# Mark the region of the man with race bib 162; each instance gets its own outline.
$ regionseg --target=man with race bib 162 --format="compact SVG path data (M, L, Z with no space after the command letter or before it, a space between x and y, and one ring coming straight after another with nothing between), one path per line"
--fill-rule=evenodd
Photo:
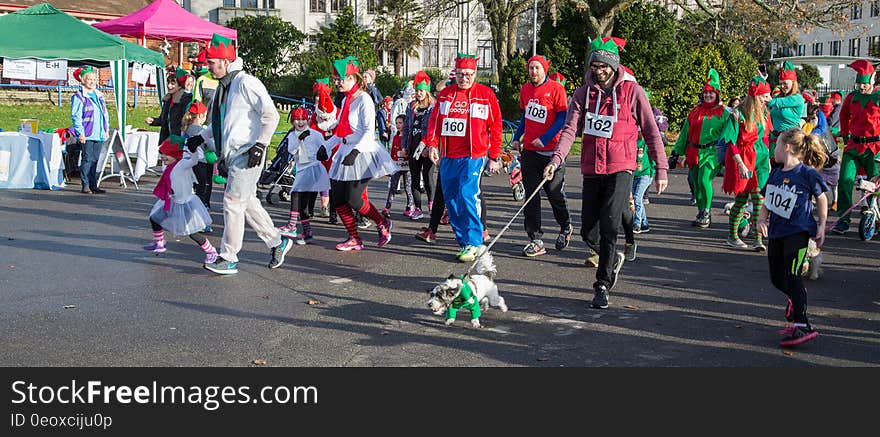
M537 189L543 177L545 167L549 164L557 145L559 134L565 121L568 105L564 86L559 82L548 78L549 61L542 56L537 55L530 58L527 65L530 81L522 85L520 93L520 108L523 114L513 138L513 147L519 150L525 193L532 193ZM554 217L561 229L555 244L556 250L561 250L568 246L573 230L564 187L564 171L560 171L550 180L543 187L552 209ZM531 199L523 210L525 230L530 241L522 251L525 256L533 257L546 253L542 239L541 212L541 198L537 196Z
M435 164L439 164L439 174L449 218L456 240L461 248L457 256L459 261L466 262L475 260L482 246L484 228L480 218L482 201L480 187L482 172L488 155L490 172L498 173L502 165L500 160L503 124L498 100L492 89L475 81L477 57L459 53L455 61L456 73L456 83L445 88L438 95L436 109L432 112L428 127L422 141L428 149L428 155Z
M668 182L667 175L668 161L650 103L643 89L621 65L619 52L626 43L623 39L606 37L592 41L589 68L585 75L585 84L574 92L569 105L566 122L560 137L556 152L545 170L547 176L552 177L556 169L562 165L576 137L581 134L583 144L580 161L583 180L581 234L585 242L589 240L589 233L598 221L600 231L599 264L593 288L592 308L608 308L608 293L616 283L619 271L624 261L624 253L616 251L617 236L624 210L628 205L632 189L633 172L636 168L637 142L640 130L646 143L649 156L656 164L655 180L658 194L664 191Z

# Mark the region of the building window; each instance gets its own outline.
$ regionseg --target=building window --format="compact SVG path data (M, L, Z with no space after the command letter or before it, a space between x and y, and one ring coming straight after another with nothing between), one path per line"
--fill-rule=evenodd
M235 7L236 5L235 0L223 0L223 6L226 7Z
M342 9L348 5L348 1L346 0L330 0L330 5L331 13L334 13L342 11L340 10Z
M868 51L868 55L876 57L876 56L880 55L880 35L875 36L871 36L869 39Z
M880 16L880 0L875 0L871 3L870 10L870 17L876 17Z
M851 19L853 20L857 20L862 18L862 9L861 5L853 5L851 11Z
M422 46L423 48L422 58L423 62L422 67L439 67L438 56L438 38L424 38Z
M840 56L840 41L831 41L829 44L829 55L834 56Z
M860 43L861 39L859 38L854 38L849 40L849 56L857 57L860 53Z
M376 14L378 9L381 7L378 0L367 0L367 14Z
M326 13L326 0L310 0L310 6L309 11L315 13Z
M264 0L263 2L263 6L264 8L275 9L275 0Z
M823 43L819 42L820 43L813 43L812 54L812 55L816 56L820 56L824 54L823 51Z
M478 64L478 69L491 69L493 59L492 40L478 40L477 44L477 56L479 57Z
M806 49L804 44L800 44L802 45L798 45L797 50L797 56L804 56L806 52Z
M442 48L441 57L442 67L449 67L454 66L456 55L457 57L458 45L458 40L454 39L442 39Z
M241 7L244 8L257 8L258 4L257 0L241 0Z

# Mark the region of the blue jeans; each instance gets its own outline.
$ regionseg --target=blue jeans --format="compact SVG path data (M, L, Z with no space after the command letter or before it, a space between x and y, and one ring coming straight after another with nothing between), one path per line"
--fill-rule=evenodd
M102 141L87 140L82 146L80 169L81 179L83 188L98 188L97 173L97 167L100 153L104 142Z
M645 208L643 203L645 194L650 187L652 180L652 176L633 177L632 191L634 202L634 226L638 226L641 228L645 228L649 227L648 221L646 215Z

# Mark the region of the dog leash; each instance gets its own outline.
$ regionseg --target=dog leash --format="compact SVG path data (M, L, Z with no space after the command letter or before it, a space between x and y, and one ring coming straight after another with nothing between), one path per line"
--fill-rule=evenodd
M537 187L527 199L523 203L519 210L515 213L504 227L492 240L485 250L478 254L474 261L466 271L465 276L469 275L475 267L479 260L484 254L489 253L490 250L498 240L523 210L525 207L540 190L549 179L545 176Z
M826 226L825 234L831 231L837 224L841 219L843 217L850 213L855 207L859 205L859 204L870 196L875 194L875 192L867 192L859 201L853 202L852 206L843 213L838 215L838 219L829 225Z

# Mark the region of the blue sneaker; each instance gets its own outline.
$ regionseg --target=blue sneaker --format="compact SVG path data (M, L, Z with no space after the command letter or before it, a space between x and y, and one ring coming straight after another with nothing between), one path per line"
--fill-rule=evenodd
M230 275L238 273L237 266L237 262L231 262L226 260L219 256L214 263L204 265L204 268L215 273L222 275Z
M270 250L271 257L272 257L268 265L270 269L278 268L283 264L285 256L290 250L292 247L293 243L291 239L285 237L281 237L281 242L278 246L274 247Z

